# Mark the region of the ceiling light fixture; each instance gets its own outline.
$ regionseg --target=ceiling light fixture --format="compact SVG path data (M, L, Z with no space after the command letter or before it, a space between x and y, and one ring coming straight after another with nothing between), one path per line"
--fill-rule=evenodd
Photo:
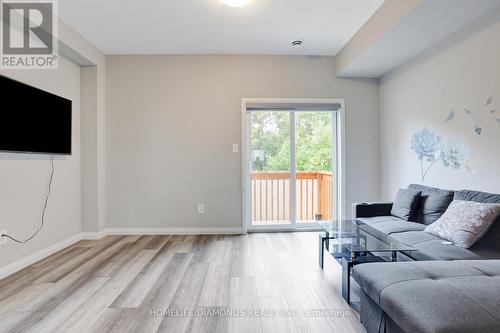
M292 41L291 45L296 48L301 47L303 43L303 41L301 40L296 40Z
M222 2L228 6L233 7L240 7L245 5L250 1L248 0L222 0Z

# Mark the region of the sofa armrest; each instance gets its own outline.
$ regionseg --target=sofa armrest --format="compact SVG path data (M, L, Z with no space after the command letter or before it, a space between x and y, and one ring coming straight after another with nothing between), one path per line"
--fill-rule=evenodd
M352 215L353 219L365 217L387 216L391 215L391 212L393 204L392 202L375 202L373 203L353 203L352 208Z

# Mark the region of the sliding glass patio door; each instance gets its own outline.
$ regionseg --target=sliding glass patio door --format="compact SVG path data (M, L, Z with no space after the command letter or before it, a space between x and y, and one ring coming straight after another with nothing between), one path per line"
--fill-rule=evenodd
M337 111L333 110L263 109L250 110L247 115L247 141L249 166L247 175L248 181L247 193L249 229L293 229L313 226L315 218L334 219L337 193L334 171L337 159L336 148Z
M293 182L292 157L291 137L293 129L293 114L285 111L264 111L252 112L250 117L251 125L250 145L251 149L251 171L250 176L251 180L252 206L252 226L289 225L294 221L293 210L294 200L291 200L293 192Z
M295 144L295 170L296 224L309 224L313 223L316 216L326 220L332 219L333 215L334 202L333 175L334 145L335 113L324 111L300 111L294 112L295 118L295 134L294 138Z

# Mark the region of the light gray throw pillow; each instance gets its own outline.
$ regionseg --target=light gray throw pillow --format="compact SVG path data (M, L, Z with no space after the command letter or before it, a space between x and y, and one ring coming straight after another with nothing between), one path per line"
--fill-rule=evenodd
M489 229L500 213L500 204L496 203L479 203L470 201L454 200L450 205L444 214L435 222L425 228L425 231L429 233L452 242L455 244L464 248L469 248L483 236Z

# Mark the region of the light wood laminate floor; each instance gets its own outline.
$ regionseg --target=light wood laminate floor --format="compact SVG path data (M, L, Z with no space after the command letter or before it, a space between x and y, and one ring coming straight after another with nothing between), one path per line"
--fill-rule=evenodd
M328 254L325 259L325 271L319 270L317 262L318 233L269 233L242 235L160 236L107 236L100 240L79 242L0 281L0 332L238 332L365 332L356 314L343 300L340 294L340 267Z

